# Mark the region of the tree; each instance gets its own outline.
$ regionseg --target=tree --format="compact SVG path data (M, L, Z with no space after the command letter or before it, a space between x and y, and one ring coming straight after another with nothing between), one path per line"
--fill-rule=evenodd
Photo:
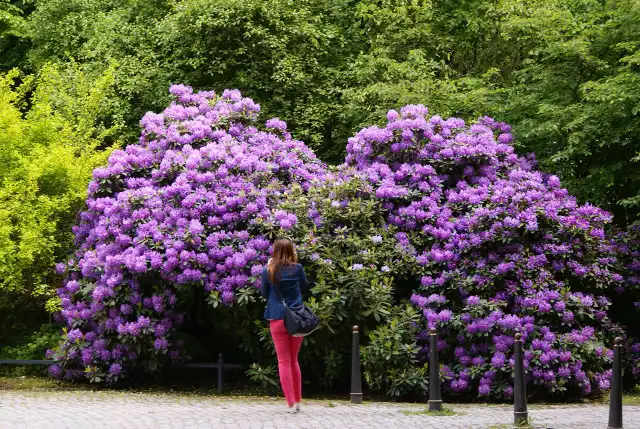
M105 101L109 96L113 83L112 75L107 73L97 81L87 81L81 73L62 72L53 66L45 66L40 76L20 76L17 71L10 72L0 78L0 122L4 131L0 139L0 161L3 166L0 176L0 279L0 289L9 301L1 303L3 307L16 308L6 316L21 314L20 302L27 308L32 308L34 302L52 312L58 308L59 302L54 294L60 280L54 271L55 262L65 257L72 242L71 227L76 221L76 214L86 198L86 185L94 168L104 163L111 148L108 137L117 131L117 124L107 126L96 118L104 117ZM20 112L27 102L30 107L27 114ZM14 82L20 77L23 83L17 87ZM12 322L2 326L14 326Z
M345 91L345 122L356 124L371 123L383 113L380 106L399 107L407 103L427 102L441 112L467 118L481 113L498 117L513 124L519 152L535 152L543 168L560 175L570 190L582 201L597 204L613 212L621 225L637 219L638 188L637 165L638 146L637 97L638 73L635 54L638 41L638 8L635 2L566 1L544 1L533 2L454 2L441 1L427 2L360 2L358 11L372 42L370 50L359 56L351 75L353 80Z
M21 0L16 1L8 0L2 0L0 3L0 53L0 71L5 72L15 67L19 67L25 65L25 61L30 45L28 41L28 35L26 21L25 17L32 11L31 5Z

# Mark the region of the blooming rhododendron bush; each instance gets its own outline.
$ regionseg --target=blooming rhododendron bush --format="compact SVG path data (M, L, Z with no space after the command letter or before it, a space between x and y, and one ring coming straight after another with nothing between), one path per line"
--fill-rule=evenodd
M543 392L585 395L609 388L612 339L623 331L609 319L612 291L625 292L619 246L604 235L612 216L594 206L577 204L555 177L538 172L533 158L515 155L508 126L485 117L470 125L461 120L432 116L420 105L389 112L386 126L365 128L348 141L346 162L338 167L325 167L303 143L292 139L283 122L272 118L262 125L257 122L258 106L235 91L193 93L189 87L173 86L176 101L161 114L148 113L143 119L140 142L112 155L107 167L95 170L87 204L76 229L77 253L59 269L67 276L59 293L65 325L64 339L52 355L59 363L50 368L54 376L113 382L136 368L154 370L165 361L184 355L175 335L188 309L183 295L196 287L204 290L209 304L230 309L242 321L233 327L243 349L259 364L273 364L272 346L265 323L261 323L262 302L257 299L261 267L266 263L272 238L284 234L296 240L298 254L315 286L308 303L320 315L323 326L308 339L301 355L306 377L328 384L347 379L352 324L359 324L363 333L363 366L368 386L395 395L427 392L426 356L420 345L430 327L438 328L445 389L451 394L505 399L511 395L514 333L523 333L530 386Z
M75 228L77 252L59 271L67 273L67 279L59 292L65 326L65 339L57 350L50 353L60 364L51 367L52 375L70 378L84 376L94 381L116 381L123 371L134 364L153 371L166 356L176 360L180 353L170 334L184 319L178 303L180 291L190 287L202 287L209 293L209 302L229 305L238 300L249 300L262 265L267 261L270 240L255 229L255 220L259 218L279 229L287 230L297 222L295 215L273 208L285 190L295 184L307 189L324 174L324 167L303 143L291 139L284 122L274 118L265 123L266 131L259 131L254 124L259 106L236 91L192 93L189 87L175 86L170 89L177 100L161 114L148 113L141 121L143 129L139 143L113 153L107 167L96 169L90 185L86 211L81 214L79 226Z
M638 311L640 307L640 224L632 224L625 232L620 232L616 238L615 242L619 249L620 256L623 262L628 286L625 290L620 290L620 297L614 301L612 311L621 322L625 324L625 330L628 336L634 340L626 342L629 350L625 350L623 357L626 361L625 366L631 369L625 373L625 385L636 385L640 379L640 342L637 342L640 337L640 326L638 322ZM631 383L627 384L627 378Z
M608 317L609 291L624 286L613 246L606 241L604 229L612 219L608 213L589 205L580 206L560 185L558 178L535 171L534 159L518 157L514 152L509 126L486 117L469 126L459 119L430 116L424 106L407 106L400 113L390 111L385 128L372 127L362 130L349 141L346 163L355 167L370 183L386 211L386 224L398 229L396 239L414 261L414 273L421 283L409 301L423 313L425 327L438 329L447 391L508 398L512 393L511 383L513 340L515 332L522 332L525 344L525 363L531 384L550 392L571 391L584 394L609 387L613 335L622 332ZM425 330L418 335L426 338Z

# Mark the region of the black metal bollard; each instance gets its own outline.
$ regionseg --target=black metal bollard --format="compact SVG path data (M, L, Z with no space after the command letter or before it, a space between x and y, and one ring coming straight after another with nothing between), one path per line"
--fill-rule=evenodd
M361 366L360 357L359 334L359 327L357 326L353 326L352 335L352 364L351 387L351 393L350 395L351 403L358 404L362 404L363 396L361 382Z
M440 372L438 359L437 340L437 335L436 331L433 327L430 331L429 373L429 398L428 402L429 406L429 411L442 411L441 388Z
M514 386L514 423L517 425L524 425L528 424L528 416L526 392L526 386L524 374L524 370L522 346L522 335L518 332L515 336L514 359L515 363Z
M222 353L219 353L218 357L217 376L217 392L219 395L222 394L223 388L223 383L222 379L223 375L223 371L224 361Z
M614 353L610 397L610 405L609 412L608 429L619 429L623 428L622 409L622 338L617 337L614 342Z

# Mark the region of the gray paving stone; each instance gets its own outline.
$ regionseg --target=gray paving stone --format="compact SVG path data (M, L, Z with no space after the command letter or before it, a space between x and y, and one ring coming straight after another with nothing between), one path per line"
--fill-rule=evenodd
M301 412L293 415L286 414L282 400L194 396L116 392L54 392L0 391L0 429L38 428L109 429L115 428L140 429L154 428L235 429L363 429L402 429L425 428L468 429L509 428L513 418L512 407L480 404L468 405L448 405L457 414L453 416L432 416L414 413L425 410L425 405L413 404L369 403L358 406L343 402L312 401L304 404ZM548 429L598 429L607 427L608 411L607 405L570 405L540 406L534 405L529 407L533 427ZM640 428L640 406L624 406L625 428Z

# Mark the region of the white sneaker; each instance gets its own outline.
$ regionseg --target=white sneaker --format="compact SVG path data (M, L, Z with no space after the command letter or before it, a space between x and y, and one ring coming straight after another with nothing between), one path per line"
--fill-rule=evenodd
M286 411L286 413L290 414L294 414L298 412L294 406L287 406Z
M300 404L299 402L294 404L296 411L296 412L300 412Z

